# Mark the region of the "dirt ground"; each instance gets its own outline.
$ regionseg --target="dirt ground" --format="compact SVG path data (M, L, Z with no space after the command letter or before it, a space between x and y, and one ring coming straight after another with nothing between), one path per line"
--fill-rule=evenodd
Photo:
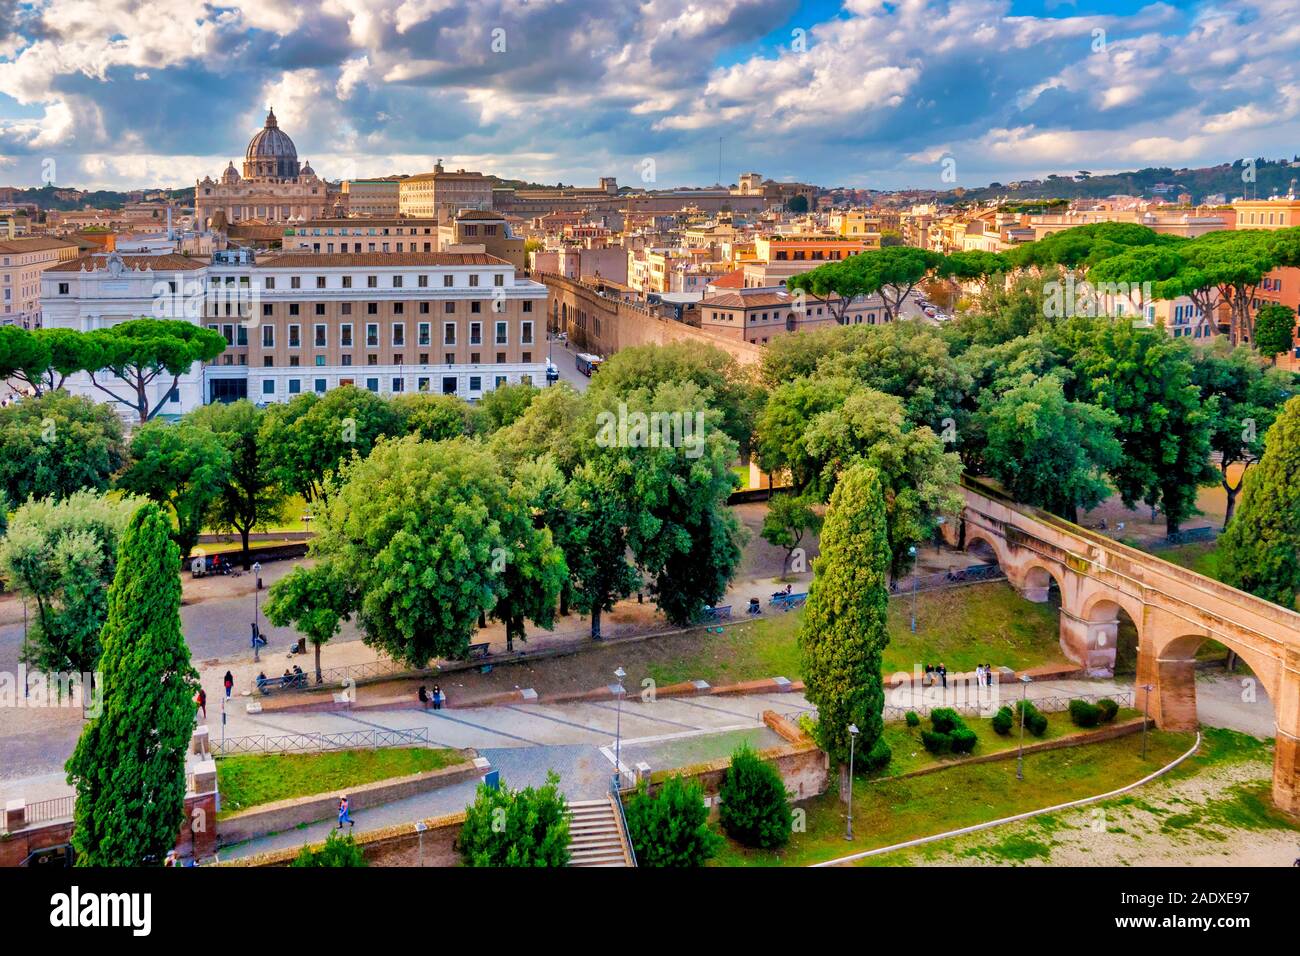
M946 866L1002 864L1068 866L1288 866L1300 856L1300 827L1258 825L1258 818L1248 814L1217 813L1211 808L1231 804L1242 791L1261 795L1264 803L1272 773L1271 759L1255 759L1210 765L1189 776L1174 776L1156 781L1115 800L1000 828L904 854L891 854L888 862Z
M1150 508L1140 505L1134 509L1125 508L1118 496L1113 496L1096 508L1080 514L1080 524L1086 527L1104 531L1113 537L1135 539L1143 543L1164 539L1167 530L1163 513L1158 513L1153 522ZM1183 523L1183 530L1206 526L1222 529L1226 511L1227 494L1218 484L1198 490L1197 505L1202 514L1190 518ZM1229 478L1235 485L1241 478L1241 465L1230 467ZM1102 521L1106 524L1105 530L1099 527Z

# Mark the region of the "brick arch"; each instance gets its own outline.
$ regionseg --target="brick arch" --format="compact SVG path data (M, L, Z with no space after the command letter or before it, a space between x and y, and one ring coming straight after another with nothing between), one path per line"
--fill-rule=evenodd
M1137 687L1151 686L1151 714L1159 726L1179 730L1196 728L1195 650L1211 637L1232 649L1251 667L1272 700L1277 734L1272 794L1276 806L1300 816L1300 615L1032 507L1020 505L993 487L965 477L962 482L968 540L983 540L992 547L1011 583L1030 599L1046 599L1043 574L1050 574L1061 587L1060 641L1065 654L1093 675L1113 674L1118 608L1123 608L1139 629Z

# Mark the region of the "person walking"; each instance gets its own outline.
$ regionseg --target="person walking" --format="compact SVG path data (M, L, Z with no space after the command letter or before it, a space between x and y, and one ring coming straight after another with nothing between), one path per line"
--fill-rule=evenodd
M945 664L941 662L938 666L938 673L943 688L947 689L947 673Z
M206 693L200 685L196 698L196 702L205 720L207 719L206 710Z
M355 823L351 818L349 814L349 802L347 797L343 796L340 801L338 811L338 824L336 829L342 829L344 822L348 823L350 827L354 827Z
M228 670L225 674L223 680L223 684L225 692L225 696L228 701L231 697L233 689L234 680L232 672Z

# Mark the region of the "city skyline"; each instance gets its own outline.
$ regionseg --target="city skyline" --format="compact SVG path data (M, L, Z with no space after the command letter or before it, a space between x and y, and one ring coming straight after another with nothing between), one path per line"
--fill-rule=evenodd
M1252 0L1224 9L1197 3L1033 2L798 3L793 0L726 0L713 4L608 5L597 12L575 3L488 3L467 11L420 0L371 4L334 0L309 9L282 3L212 5L181 0L145 4L41 3L0 8L0 183L98 188L182 187L235 161L271 105L320 176L333 180L424 171L440 158L446 164L537 182L595 183L601 175L646 188L727 183L749 168L775 179L883 189L974 187L1084 168L1096 173L1152 166L1206 166L1245 156L1290 156L1300 127L1300 80L1292 61L1300 40L1300 13L1282 1Z

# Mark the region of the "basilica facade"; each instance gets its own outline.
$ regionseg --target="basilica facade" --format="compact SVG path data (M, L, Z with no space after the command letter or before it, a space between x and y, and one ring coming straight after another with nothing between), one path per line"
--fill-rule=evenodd
M294 142L278 125L274 112L270 109L263 128L255 134L248 144L241 174L231 162L217 181L208 176L195 184L195 220L197 228L224 231L231 225L242 223L291 223L323 218L331 213L341 198L330 185L316 175L308 162L300 163Z

